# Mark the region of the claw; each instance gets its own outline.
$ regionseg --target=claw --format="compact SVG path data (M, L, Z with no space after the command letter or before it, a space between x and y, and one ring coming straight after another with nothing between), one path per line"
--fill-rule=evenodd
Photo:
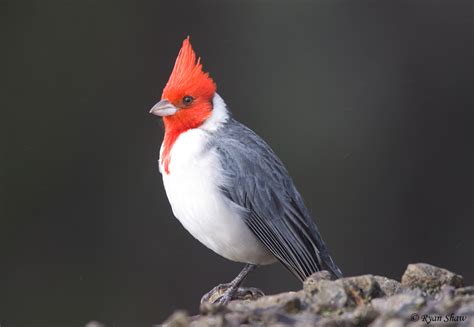
M220 284L216 286L211 290L202 296L201 301L201 303L207 302L214 303L218 303L217 301L224 295L226 291L232 287L231 283L223 283L225 284Z
M226 305L228 303L233 300L254 300L265 295L260 289L249 287L242 287L236 288L230 283L226 284L221 284L215 287L201 298L201 303L208 302L216 304Z

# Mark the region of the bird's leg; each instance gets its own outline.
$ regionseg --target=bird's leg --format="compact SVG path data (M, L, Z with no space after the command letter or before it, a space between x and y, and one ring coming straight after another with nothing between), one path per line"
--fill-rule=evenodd
M251 264L246 264L242 271L229 283L221 284L215 287L201 298L201 303L207 302L223 304L226 304L234 298L236 297L241 298L245 297L246 295L250 295L253 297L263 296L263 292L258 289L254 288L241 288L240 286L247 275L252 271L257 268L257 265Z

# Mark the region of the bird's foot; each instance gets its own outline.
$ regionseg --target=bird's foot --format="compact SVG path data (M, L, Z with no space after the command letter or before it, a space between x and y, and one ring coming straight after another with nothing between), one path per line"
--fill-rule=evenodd
M221 284L215 287L201 298L201 303L209 302L210 303L225 305L232 300L244 300L248 299L253 300L265 295L262 291L256 288L248 287L236 287L231 283L224 283L226 284Z
M216 286L208 292L202 296L201 301L199 302L204 303L206 302L215 303L218 298L222 296L225 291L232 288L232 284L230 283L224 283Z

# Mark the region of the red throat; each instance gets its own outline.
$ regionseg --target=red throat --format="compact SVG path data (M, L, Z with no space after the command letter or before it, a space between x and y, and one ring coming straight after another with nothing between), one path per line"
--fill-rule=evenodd
M166 99L179 109L177 113L171 116L163 117L165 128L165 133L161 158L162 163L166 174L169 174L169 166L171 159L170 153L174 143L181 134L191 129L196 128L203 124L205 120L209 118L212 112L212 99L216 91L216 86L214 82L207 73L202 70L202 65L193 50L188 37L184 40L170 77L163 91L162 99ZM192 105L183 105L183 98L190 95L193 99Z
M170 152L175 142L180 135L190 129L199 127L211 114L212 108L207 109L204 105L200 110L191 116L193 117L184 117L184 119L179 119L182 117L174 117L179 115L179 113L171 117L164 117L163 119L165 127L165 133L163 143L163 148L161 156L161 160L166 174L169 174L169 165L171 160L171 156Z

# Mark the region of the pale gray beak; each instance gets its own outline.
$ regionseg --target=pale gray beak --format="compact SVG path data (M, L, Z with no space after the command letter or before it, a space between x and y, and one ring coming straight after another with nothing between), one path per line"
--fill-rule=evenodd
M151 109L149 113L159 116L163 117L166 116L174 115L178 110L175 106L168 101L169 100L164 99L155 104Z

